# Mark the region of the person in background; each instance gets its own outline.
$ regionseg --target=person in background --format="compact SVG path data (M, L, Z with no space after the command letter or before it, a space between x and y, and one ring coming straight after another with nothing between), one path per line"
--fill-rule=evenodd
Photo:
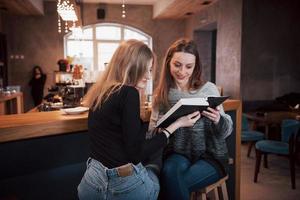
M226 174L225 168L228 163L227 148L225 139L232 131L233 124L230 116L224 113L223 106L215 108L209 108L201 113L201 118L197 121L193 127L180 128L170 137L170 141L164 151L164 158L161 179L162 197L164 199L177 200L189 200L191 192L202 188L215 182ZM206 82L201 79L202 70L199 56L196 45L192 40L186 39L180 39L171 45L166 54L158 85L154 93L154 99L149 128L151 130L162 115L168 111L180 98L204 97L213 96L220 96L216 85L210 82Z
M32 71L32 77L29 83L29 84L31 87L31 94L34 101L34 105L36 106L40 105L43 99L44 93L44 87L46 80L46 74L44 74L40 66L34 66L33 70Z
M151 156L155 154L167 144L168 138L175 130L181 127L193 126L199 118L199 111L180 118L168 127L168 131L164 130L158 130L154 137L150 139L146 139L146 133L148 129L148 123L144 123L140 117L140 103L139 90L144 89L151 75L153 60L153 54L146 44L140 41L134 40L129 40L122 42L115 52L107 67L99 79L90 89L84 98L83 104L90 108L88 118L88 134L90 138L90 146L91 150L90 157L87 161L87 168L81 181L78 187L78 195L79 199L135 199L139 200L144 199L156 199L159 191L159 183L155 163L145 163Z

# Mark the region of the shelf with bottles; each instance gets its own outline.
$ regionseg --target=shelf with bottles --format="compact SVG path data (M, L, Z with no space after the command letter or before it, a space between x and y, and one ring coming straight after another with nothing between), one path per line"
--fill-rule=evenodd
M55 71L54 72L54 82L56 85L60 85L64 86L73 84L73 73L71 72Z

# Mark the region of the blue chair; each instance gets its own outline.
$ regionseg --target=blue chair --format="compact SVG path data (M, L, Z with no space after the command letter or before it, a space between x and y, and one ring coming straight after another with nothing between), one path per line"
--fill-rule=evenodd
M265 167L268 168L267 159L267 154L274 154L287 156L289 157L291 178L292 188L293 189L297 188L296 187L295 178L295 163L297 152L296 141L298 141L299 134L300 130L299 128L300 126L300 122L296 120L288 119L282 121L281 126L281 141L267 140L262 140L257 142L255 146L256 148L256 161L254 178L254 182L257 182L261 159L262 154L264 154L265 161L264 164Z
M242 124L241 141L244 142L250 143L249 144L248 150L247 154L247 157L250 157L251 152L252 148L257 141L262 140L265 138L264 135L264 133L258 131L250 130L247 118L243 113L242 118Z

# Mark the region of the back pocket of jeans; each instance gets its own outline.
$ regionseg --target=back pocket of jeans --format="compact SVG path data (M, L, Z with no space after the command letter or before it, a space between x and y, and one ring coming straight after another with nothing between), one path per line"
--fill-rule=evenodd
M104 178L103 172L100 171L92 165L90 166L89 166L84 175L84 180L86 183L87 184L97 191L101 191L105 189L106 185L105 176Z
M109 188L113 195L116 195L129 193L136 189L140 189L140 188L144 183L142 179L134 174L133 175L125 177L117 177L113 179L109 180Z

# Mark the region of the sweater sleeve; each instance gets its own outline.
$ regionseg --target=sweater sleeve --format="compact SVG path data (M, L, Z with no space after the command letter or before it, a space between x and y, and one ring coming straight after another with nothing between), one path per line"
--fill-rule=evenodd
M133 88L127 91L128 92L123 102L122 119L122 130L123 136L122 134L123 141L128 158L131 162L135 164L140 162L153 153L158 149L162 147L167 144L167 137L163 134L158 134L151 139L147 140L146 139L147 124L144 124L140 118L140 111L139 94L137 90Z
M226 138L232 133L233 127L233 123L231 117L227 114L223 113L225 114L221 114L220 120L218 124L216 125L214 125L215 132L224 138Z

